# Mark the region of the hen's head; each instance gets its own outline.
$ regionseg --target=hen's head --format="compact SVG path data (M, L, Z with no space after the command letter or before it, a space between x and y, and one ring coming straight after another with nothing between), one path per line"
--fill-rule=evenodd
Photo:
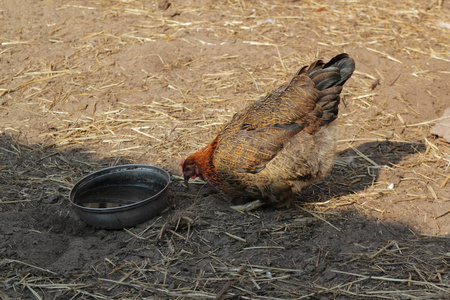
M185 182L187 183L190 179L194 179L198 177L202 178L202 176L198 167L194 160L192 158L188 157L187 159L182 159L181 166L182 164L182 170Z

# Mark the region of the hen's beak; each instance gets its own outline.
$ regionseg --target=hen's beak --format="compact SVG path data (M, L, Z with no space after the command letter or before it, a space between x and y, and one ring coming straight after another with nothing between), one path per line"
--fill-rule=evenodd
M187 186L188 186L188 182L190 178L190 176L188 175L184 175L184 182L186 185Z

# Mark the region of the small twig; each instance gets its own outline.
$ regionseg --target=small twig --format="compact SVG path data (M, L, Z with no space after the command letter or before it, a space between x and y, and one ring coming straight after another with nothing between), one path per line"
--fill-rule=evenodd
M216 295L216 300L219 300L228 289L235 281L236 283L237 278L235 278L233 279L228 281ZM247 269L249 267L245 266L242 266L237 273L238 275L242 275Z
M395 239L394 241L390 241L389 243L373 254L369 256L369 259L373 259L374 258L387 249L396 243Z
M28 285L25 286L29 289L36 299L41 300L42 300L42 297L33 289Z
M446 185L448 181L449 183L450 179L450 175L448 175L444 180L440 186L440 188L444 188Z
M261 91L259 89L259 87L255 79L250 71L246 68L242 66L241 66L249 75L251 78L255 86L257 92Z
M303 210L309 213L315 217L321 220L329 225L333 228L340 232L341 231L342 231L341 229L335 226L328 221L311 211L308 210L302 207L299 207Z
M227 232L223 232L230 237L242 242L246 243L246 240L245 239L240 237Z
M444 216L450 213L450 210L447 211L433 218L435 219L435 220Z
M124 231L128 233L137 239L143 240L147 239L143 237L134 233L126 228L124 228Z
M37 269L43 271L47 272L54 275L57 275L58 273L51 271L47 269L42 268L26 263L18 260L8 259L4 259L0 262L12 263L16 263L20 264Z
M428 285L445 292L449 294L450 294L450 290L443 288L440 287L435 284L428 282L416 281L418 280L404 279L393 278L378 276L370 276L353 273L336 270L329 270L332 272L348 275L355 276L363 278L378 280L386 281L395 282L409 283L419 285ZM446 287L450 287L449 285L439 284Z
M368 48L366 47L367 50L380 54L386 57L386 58L401 64L403 63L399 60L389 55L388 54L381 51L376 50L371 48Z
M350 146L353 151L368 162L370 163L375 167L381 167L381 166L368 157L359 150L356 148L352 146Z
M434 119L431 120L418 123L406 125L403 126L407 127L411 127L425 125L436 122L442 120L450 118L450 116L444 116L446 117L442 117Z
M413 196L411 197L405 198L393 200L392 203L404 202L405 201L410 201L418 199L420 200L425 199L427 198L424 196Z

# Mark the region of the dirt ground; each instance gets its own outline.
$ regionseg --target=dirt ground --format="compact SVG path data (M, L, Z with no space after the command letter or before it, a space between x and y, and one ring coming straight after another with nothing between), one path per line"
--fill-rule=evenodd
M29 0L2 0L0 10L0 299L215 299L444 299L450 296L450 145L442 138L430 134L430 129L450 104L450 1L388 0L247 1ZM229 208L233 201L206 184L194 183L188 190L180 183L180 160L206 144L234 113L287 81L295 70L318 59L328 59L341 52L349 53L356 61L357 70L344 88L339 120L341 128L338 153L332 174L321 184L304 189L289 209L263 208L246 215ZM128 163L141 163L159 166L173 174L169 207L159 216L133 228L111 231L95 229L81 222L69 205L68 191L79 178L103 167ZM189 226L172 227L158 240L164 223L177 224L178 217L191 218Z

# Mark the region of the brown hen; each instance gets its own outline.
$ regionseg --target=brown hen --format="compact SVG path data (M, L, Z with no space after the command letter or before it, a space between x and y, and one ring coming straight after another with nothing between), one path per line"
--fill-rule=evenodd
M321 181L330 171L334 162L337 139L337 128L333 121L337 118L342 86L351 76L355 68L355 61L344 53L331 59L327 64L320 60L299 70L286 85L280 87L265 97L252 103L244 110L235 114L232 119L218 134L210 144L183 160L182 167L185 180L198 177L208 182L231 196L246 197L261 200L261 204L287 204L300 189L309 184Z

